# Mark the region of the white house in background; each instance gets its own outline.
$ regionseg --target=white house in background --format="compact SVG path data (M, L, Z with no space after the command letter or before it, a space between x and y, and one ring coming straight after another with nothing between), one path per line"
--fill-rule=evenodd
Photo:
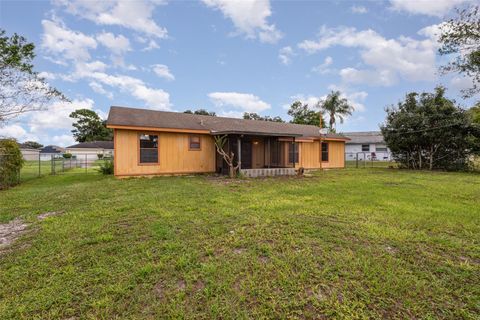
M92 141L90 142L86 142L80 143L70 146L66 148L66 152L71 154L79 159L83 159L87 158L89 160L94 160L98 159L98 154L102 154L105 157L109 157L113 156L114 149L114 145L113 141Z
M342 133L347 137L351 139L346 142L345 150L346 156L346 160L357 160L355 159L364 160L364 159L371 160L391 160L390 151L384 141L382 133L379 131L369 131L367 132L348 132Z
M26 147L22 144L19 144L20 150L24 160L27 161L38 161L40 156L40 149L35 149Z
M54 158L61 157L62 155L65 151L65 149L61 147L53 145L49 145L40 149L40 157L42 161L48 161L52 159L52 157Z

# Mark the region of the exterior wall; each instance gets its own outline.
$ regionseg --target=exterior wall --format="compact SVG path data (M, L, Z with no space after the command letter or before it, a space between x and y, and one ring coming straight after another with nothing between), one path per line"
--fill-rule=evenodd
M150 134L154 134L159 136L159 164L139 164L139 134L143 133L149 134L149 132L143 131L127 130L115 129L114 133L115 153L114 159L115 163L115 176L122 176L153 175L215 172L215 162L216 154L213 137L204 134L200 134L201 140L201 150L197 151L189 150L189 138L190 134L186 133L154 132L150 132Z
M329 168L343 168L345 165L345 161L344 157L345 151L345 143L342 141L323 141L329 144L329 162L323 162L320 166L320 158L321 154L320 149L320 141L308 142L300 142L300 163L296 167L303 167L306 169Z
M370 151L362 151L362 144L356 144L358 143L353 144L349 143L350 144L346 144L345 151L347 160L356 160L358 152L358 159L361 160L366 160L366 159L370 160L372 152L373 152L378 160L390 160L390 151L384 143L380 144L370 143ZM387 148L387 151L378 151L377 148Z
M27 161L38 161L40 156L40 151L36 149L20 149L22 155L24 160Z
M67 148L65 153L70 153L75 156L80 157L78 158L84 159L86 155L88 160L97 160L98 158L97 154L109 155L113 155L113 150L108 149L92 148Z

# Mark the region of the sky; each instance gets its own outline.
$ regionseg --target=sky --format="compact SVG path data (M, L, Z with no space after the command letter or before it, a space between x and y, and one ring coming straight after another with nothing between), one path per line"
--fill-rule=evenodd
M310 1L228 0L176 1L157 0L113 1L56 0L51 1L0 1L0 27L9 34L18 33L34 43L36 48L35 69L52 85L64 93L72 102L54 102L43 111L29 113L13 120L0 128L0 136L11 136L20 141L34 140L44 144L73 145L71 112L80 108L92 109L105 119L111 105L174 111L203 108L222 116L241 117L245 111L290 119L286 112L293 101L299 100L313 107L332 90L339 90L355 109L352 115L336 128L338 132L378 130L385 117L385 107L398 103L411 91L432 91L437 84L447 86L447 96L456 100L459 105L469 108L478 97L468 100L461 99L460 89L471 86L471 80L456 74L440 75L437 68L449 59L437 54L438 45L437 38L439 25L455 13L454 7L469 5L469 0Z

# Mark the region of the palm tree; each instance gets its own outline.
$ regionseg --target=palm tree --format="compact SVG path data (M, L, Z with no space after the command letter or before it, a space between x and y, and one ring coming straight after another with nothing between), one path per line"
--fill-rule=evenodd
M347 98L341 98L341 94L340 91L332 91L325 99L318 102L318 106L321 111L329 115L329 130L334 133L335 129L336 118L340 119L340 123L343 123L345 117L352 114L354 110L353 106L349 104Z

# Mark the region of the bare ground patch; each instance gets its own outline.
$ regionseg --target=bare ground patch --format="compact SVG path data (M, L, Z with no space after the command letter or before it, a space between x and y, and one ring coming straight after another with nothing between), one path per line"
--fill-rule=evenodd
M17 218L5 224L0 224L0 252L5 248L11 245L16 239L22 235L27 232L28 224L21 219Z
M5 250L12 245L19 237L25 234L29 231L29 224L20 218L16 218L9 222L4 224L0 224L0 255L8 250ZM49 217L58 215L64 213L64 211L51 211L37 215L37 220L42 221Z

